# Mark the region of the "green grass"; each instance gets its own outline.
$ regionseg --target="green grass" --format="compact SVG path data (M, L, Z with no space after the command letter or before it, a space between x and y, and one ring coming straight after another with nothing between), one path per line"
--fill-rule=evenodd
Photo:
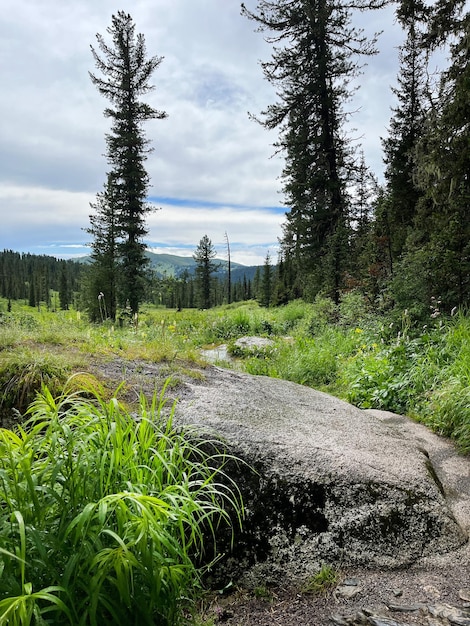
M296 301L275 309L263 309L254 302L238 303L205 311L193 310L174 311L144 306L137 325L119 328L111 324L91 325L77 312L38 312L14 302L12 313L2 313L0 319L0 370L7 368L11 353L33 351L31 363L40 362L44 351L63 354L65 369L76 370L73 361L91 354L99 358L116 358L166 363L171 373L192 365L203 365L200 353L201 348L225 343L232 347L236 339L245 335L269 337L274 343L274 347L251 354L238 352L235 367L251 373L281 378L320 389L338 396L363 408L380 408L413 416L439 432L455 439L463 450L470 450L470 439L467 414L470 377L470 315L461 312L452 318L430 319L426 327L414 327L408 313L393 311L389 319L376 315L357 291L345 295L338 306L326 298L318 298L312 303ZM30 389L36 391L41 380L37 376L37 384ZM31 400L31 393L23 397Z
M338 572L334 568L329 565L322 565L319 571L307 581L302 588L302 592L315 595L320 595L328 593L331 589L337 585L340 579Z
M138 415L129 414L114 397L106 403L93 387L81 391L66 391L55 400L46 386L29 409L27 422L14 430L0 429L0 623L13 625L42 624L70 624L84 626L178 624L184 608L197 593L207 540L214 543L219 524L241 523L242 507L236 487L223 475L224 453L204 453L207 442L198 442L191 433L178 430L173 425L171 409L165 412L164 395L154 397L150 404L142 397ZM236 511L234 520L227 511Z
M12 346L0 353L0 387L2 391L0 395L0 418L8 420L13 418L13 411L24 413L43 385L47 385L54 393L58 393L69 376L71 369L66 358L43 349L39 350L32 348L19 346L14 350Z

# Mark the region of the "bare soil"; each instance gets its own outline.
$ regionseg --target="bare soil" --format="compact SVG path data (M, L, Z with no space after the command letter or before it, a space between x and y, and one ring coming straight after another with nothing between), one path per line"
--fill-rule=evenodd
M448 626L452 624L470 624L470 615L465 622L450 621L442 615L453 613L464 620L470 603L462 598L468 598L470 591L470 571L456 563L438 570L432 565L405 570L393 571L351 570L342 573L342 582L354 581L357 595L349 599L341 595L342 584L321 594L313 595L296 588L275 589L271 590L260 589L252 591L238 590L227 596L212 596L205 610L205 617L213 619L216 624L226 624L230 626L301 626L305 625L320 626L339 624L382 626ZM458 611L451 612L449 607L458 607Z

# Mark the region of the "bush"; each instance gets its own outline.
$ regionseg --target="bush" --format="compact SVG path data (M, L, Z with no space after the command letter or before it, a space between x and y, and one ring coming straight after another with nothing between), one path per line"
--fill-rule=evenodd
M47 352L24 349L9 350L2 353L0 363L0 386L2 390L0 397L0 419L11 417L14 409L19 414L23 414L43 385L47 385L54 393L58 393L70 374L70 368L64 358Z

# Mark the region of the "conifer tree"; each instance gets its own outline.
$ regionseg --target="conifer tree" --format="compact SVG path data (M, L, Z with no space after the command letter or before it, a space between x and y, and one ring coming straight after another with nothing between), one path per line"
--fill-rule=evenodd
M374 235L374 218L379 192L379 187L377 179L366 165L364 154L361 152L359 163L354 175L354 183L351 204L351 212L350 219L351 233L350 246L351 256L349 270L349 288L357 287L364 291L367 290L372 264L376 261L371 253L371 240Z
M442 74L438 100L428 116L425 131L418 147L417 179L424 195L420 203L416 220L417 231L408 259L427 286L423 291L428 298L439 298L448 312L455 306L468 306L470 299L470 222L469 218L470 196L470 49L469 41L470 23L470 12L466 11L460 20L455 21L451 32L456 39L451 48L451 63L448 69Z
M387 183L386 191L389 198L387 220L390 226L388 234L390 238L389 245L392 263L400 258L404 250L406 240L412 229L418 203L421 193L414 179L416 145L423 132L426 111L427 83L427 51L421 47L422 35L420 30L428 10L421 0L402 0L397 9L397 18L406 32L406 40L399 50L400 71L398 77L398 86L392 89L398 101L397 106L392 109L394 114L390 123L389 135L383 142L386 167L385 172Z
M271 263L271 258L269 252L266 255L262 271L260 301L260 305L264 307L269 307L272 301L273 275L273 269Z
M119 226L119 239L118 243L119 263L118 303L122 306L129 306L132 313L137 313L144 291L145 266L147 261L143 239L147 233L145 218L151 209L146 200L149 184L149 177L144 165L151 148L142 128L143 123L152 119L163 119L167 114L157 110L142 101L141 97L154 89L149 80L163 59L159 56L147 57L144 35L135 33L135 26L130 15L120 10L112 19L112 25L106 30L113 42L109 45L101 34L97 34L98 50L91 46L93 57L101 76L90 73L90 78L101 94L110 101L111 107L105 108L104 115L112 119L111 132L106 136L107 156L113 182L112 206L114 216Z
M116 190L113 184L113 176L108 175L108 180L103 191L97 194L95 203L89 204L94 211L90 216L90 228L86 229L93 239L91 245L92 251L91 256L92 264L88 269L86 280L86 305L91 321L102 321L103 304L105 303L106 317L114 321L116 317L117 303L117 286L119 273L118 243L120 231L118 224Z
M369 42L361 32L352 27L350 9L354 7L361 10L383 6L382 0L358 0L345 5L337 0L259 0L256 12L251 12L242 4L242 13L257 23L260 30L268 33L267 40L276 45L271 60L262 64L265 77L276 86L279 101L262 112L260 122L268 129L279 128L277 148L285 153L286 163L283 173L285 202L289 209L282 242L283 252L291 258L295 266L300 294L311 298L321 290L338 300L348 259L349 200L346 187L349 178L348 147L343 130L345 118L343 103L351 97L348 83L359 71L355 57L374 53L375 40Z
M231 257L230 244L227 232L225 232L225 237L227 248L227 257L228 261L227 270L227 301L229 305L232 301L232 287L231 264Z
M216 252L209 237L205 234L200 241L193 257L196 263L196 284L198 307L201 309L207 309L212 307L212 299L211 295L212 289L212 274L218 270L218 264L213 261L216 255Z
M59 296L60 308L63 310L68 310L70 303L70 289L67 277L66 267L65 263L62 263L61 266L59 284Z

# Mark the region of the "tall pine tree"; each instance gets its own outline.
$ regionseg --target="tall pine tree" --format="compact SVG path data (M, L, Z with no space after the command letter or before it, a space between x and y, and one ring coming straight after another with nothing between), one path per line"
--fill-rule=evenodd
M416 222L420 238L415 243L412 260L418 259L423 267L417 270L426 282L428 297L441 300L443 306L449 311L455 306L468 306L470 299L470 82L470 12L462 12L460 20L455 13L450 29L447 15L442 30L449 28L448 32L454 39L451 49L451 64L441 77L439 96L427 119L426 130L418 146L418 165L417 178L424 195L420 203ZM438 22L433 19L432 26L437 29Z
M209 237L204 235L199 244L193 256L196 263L196 271L195 269L198 307L201 309L207 309L211 307L213 300L211 296L212 292L212 274L218 270L218 264L214 262L216 252Z
M111 36L112 44L107 44L102 35L97 34L98 50L90 46L100 76L90 73L91 80L101 94L109 100L112 106L105 109L104 114L112 120L111 131L106 137L108 162L111 167L113 191L109 199L112 203L112 213L118 224L120 237L118 242L119 270L117 274L118 301L121 306L129 306L133 314L137 313L144 294L145 268L147 261L143 239L147 232L145 218L151 209L146 200L150 180L144 165L150 148L141 125L148 120L165 118L167 114L151 107L139 98L154 89L149 80L162 61L161 57L147 57L144 35L135 33L135 26L130 15L120 10L112 19L112 23L106 32Z
M411 233L419 199L422 194L414 179L416 145L423 132L425 118L428 87L427 82L427 51L421 47L422 36L421 28L427 12L426 5L420 0L402 0L397 9L397 18L405 31L406 39L399 51L400 71L398 77L398 86L392 89L398 101L393 110L394 114L390 123L389 135L383 142L388 201L386 214L382 213L380 217L388 223L382 227L389 238L389 256L392 261L391 271L393 271L393 263L399 259L403 253L407 237Z
M280 100L262 112L260 121L267 129L279 128L278 149L285 153L286 163L283 173L285 202L289 208L282 243L284 257L292 259L297 277L296 292L310 298L320 291L327 293L337 301L343 284L348 261L349 198L347 192L349 151L344 136L344 122L346 117L342 107L350 96L349 82L359 71L355 57L375 53L375 41L368 41L360 31L351 26L351 6L363 10L384 5L380 0L361 0L345 5L337 0L259 0L256 12L251 12L242 4L242 13L257 23L260 30L268 33L267 40L276 45L271 60L262 64L265 77L276 86Z

